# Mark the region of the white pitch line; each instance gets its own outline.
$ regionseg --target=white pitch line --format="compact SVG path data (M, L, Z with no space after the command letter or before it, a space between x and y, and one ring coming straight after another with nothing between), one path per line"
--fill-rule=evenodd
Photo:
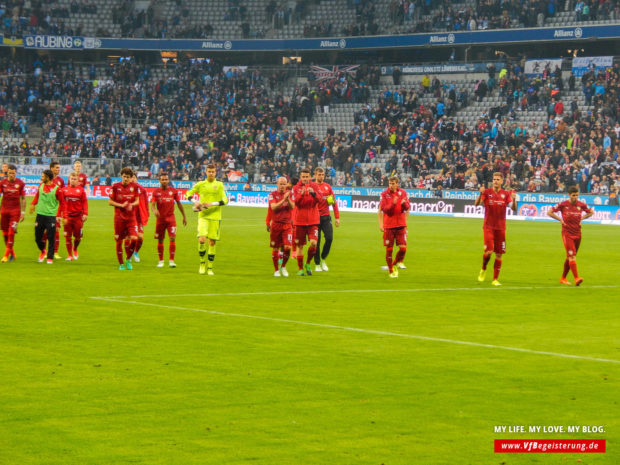
M352 293L360 293L421 292L446 292L469 291L490 291L494 292L504 290L527 290L550 289L559 289L563 290L570 289L566 286L561 286L534 286L512 287L499 287L495 288L487 287L463 288L421 288L399 289L368 289L322 290L288 291L252 292L228 293L172 294L160 294L120 296L92 296L88 298L95 299L142 298L200 297L236 296L260 296L306 294L329 294ZM594 286L587 286L586 289L620 288L620 285L596 285Z
M111 302L116 302L126 304L132 304L155 307L174 310L181 310L223 316L252 319L316 327L384 336L389 336L402 338L445 343L510 351L539 355L545 355L564 358L616 364L620 364L620 360L607 359L576 355L534 350L522 348L496 345L432 337L359 328L328 324L278 318L255 315L222 312L184 307L125 300L112 298L104 298L100 297L96 299Z

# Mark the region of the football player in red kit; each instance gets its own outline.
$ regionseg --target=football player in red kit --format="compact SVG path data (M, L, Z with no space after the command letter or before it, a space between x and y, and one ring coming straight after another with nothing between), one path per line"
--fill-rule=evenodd
M404 259L406 253L407 239L407 217L410 207L410 203L407 193L404 189L399 188L399 181L398 177L393 176L389 178L389 186L381 195L381 199L379 209L383 213L382 220L379 226L383 234L383 242L386 249L386 261L390 278L397 278L399 274L398 268L393 266L396 263L401 263ZM393 250L395 242L399 249L393 260Z
M272 259L274 267L274 276L279 277L281 276L288 277L288 272L286 269L286 265L290 256L293 236L291 221L291 213L294 207L294 204L291 198L291 191L287 189L288 182L286 178L280 177L277 182L278 189L270 194L268 199L271 216L269 227L270 237L270 245L272 248ZM280 252L282 249L282 261L280 266Z
M139 184L135 172L132 178L132 183L136 185L138 189L139 199L139 204L135 212L138 231L138 238L137 238L133 254L131 258L138 264L140 261L139 252L143 244L144 228L147 225L149 217L149 213L148 196L145 189ZM125 249L127 253L130 247L129 241L125 241Z
M570 269L572 271L575 283L578 287L583 282L583 278L579 276L576 261L576 256L580 246L581 240L581 220L591 217L595 212L584 203L578 200L579 196L579 189L575 186L571 186L568 191L570 199L559 203L548 211L548 216L561 222L562 228L562 238L566 251L567 257L564 263L564 267L560 283L570 286L570 282L566 278ZM562 214L559 217L557 213Z
M79 259L78 248L82 238L83 223L86 221L88 214L88 205L86 191L79 183L79 176L77 172L72 172L69 176L69 186L63 187L62 192L64 201L62 205L63 215L62 213L65 241L68 254L66 262Z
M156 218L155 237L157 241L157 247L159 259L157 267L162 268L164 265L163 253L164 255L164 242L166 231L168 232L169 240L169 266L176 269L176 264L174 260L176 248L176 234L177 228L176 219L174 213L175 202L183 217L183 226L187 226L187 221L183 206L180 200L178 191L170 185L169 175L163 171L159 175L160 187L153 192L151 200L151 205L152 211Z
M117 257L119 264L119 270L132 270L130 259L133 254L136 242L138 238L138 229L136 220L135 211L139 204L139 186L131 181L134 174L131 168L126 167L121 170L121 182L113 184L110 194L109 205L115 207L114 214L114 225ZM123 260L123 241L127 237L129 246L126 252L126 261Z
M21 180L16 178L16 165L9 164L7 167L7 175L0 180L0 195L3 197L0 205L0 226L6 247L4 255L0 262L6 262L13 261L16 257L14 250L14 238L17 231L17 224L24 221L26 203L25 196L25 183Z
M513 211L517 212L517 204L512 191L506 191L501 188L504 181L504 175L498 171L493 174L492 188L488 189L481 187L480 194L476 199L475 206L484 205L485 209L485 213L483 226L484 240L484 249L482 267L478 277L478 281L484 282L488 263L493 252L495 253L494 271L492 284L499 287L501 284L498 280L502 263L502 256L506 251L505 233L506 231L506 210L509 206Z
M293 187L292 196L293 203L295 204L295 214L293 219L295 230L294 239L297 250L298 276L312 275L311 263L315 253L318 237L318 227L320 223L320 219L318 206L322 200L317 184L311 181L310 169L302 169L300 173L300 181ZM304 271L304 262L303 247L306 243L307 239L309 243L308 252Z

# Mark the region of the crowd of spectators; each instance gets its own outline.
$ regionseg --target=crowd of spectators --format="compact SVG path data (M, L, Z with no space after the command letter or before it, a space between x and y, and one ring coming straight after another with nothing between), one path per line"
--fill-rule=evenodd
M297 88L288 98L275 83L287 82L286 70L271 75L258 69L225 68L214 62L178 63L165 79L153 79L150 67L127 61L108 67L107 74L94 81L77 78L72 63L61 65L47 58L25 66L6 59L0 64L6 72L0 79L0 118L2 129L24 135L32 124L42 127L43 139L31 146L25 138L19 144L3 145L2 150L13 157L39 161L55 157L97 159L103 170L113 175L126 164L155 176L161 170L169 171L174 179L198 179L207 162L217 162L220 176L230 179L248 179L252 182L272 182L280 175L295 176L302 166L325 166L336 185L363 186L385 185L388 175L401 173L406 187L475 189L489 181L493 171L503 171L513 189L546 192L562 191L570 184L579 183L583 191L604 194L613 190L619 171L620 128L618 65L598 74L592 69L578 80L571 75L565 82L558 70L546 70L541 77L528 78L517 64L498 71L491 69L484 84L488 91L505 98L501 104L485 110L472 128L454 118L457 110L484 96L438 77L425 76L419 85L382 90L377 101L370 101L370 89L380 85L377 67L361 66ZM292 122L313 119L316 113L343 102L356 102L364 105L354 116L353 128L329 128L325 137L317 137ZM563 91L580 87L593 110L583 111L575 100L564 102ZM526 109L547 110L548 120L542 128L520 115ZM421 95L432 97L433 105L420 104ZM381 154L383 162L370 164Z

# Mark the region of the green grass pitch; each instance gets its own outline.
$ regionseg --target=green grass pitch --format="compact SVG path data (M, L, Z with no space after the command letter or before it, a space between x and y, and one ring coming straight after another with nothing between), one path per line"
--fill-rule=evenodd
M509 221L501 289L477 282L482 250L481 220L413 216L409 220L408 266L396 281L379 269L385 259L375 214L344 213L328 262L331 271L308 277L295 277L296 263L289 262L290 278L274 278L263 209L226 207L213 277L199 275L194 216L187 206L189 226L179 228L176 269L158 269L152 218L146 230L141 262L130 272L117 271L112 228L112 209L103 201L93 201L78 263L37 264L32 215L21 225L16 242L17 262L0 265L3 296L0 317L0 465L219 464L320 465L505 464L616 464L620 462L620 318L618 314L620 266L619 228L585 224L578 264L585 281L581 287L563 287L558 283L564 258L559 223ZM608 440L606 454L494 454L493 440L503 438L559 439L582 438ZM494 425L601 425L604 434L495 434Z

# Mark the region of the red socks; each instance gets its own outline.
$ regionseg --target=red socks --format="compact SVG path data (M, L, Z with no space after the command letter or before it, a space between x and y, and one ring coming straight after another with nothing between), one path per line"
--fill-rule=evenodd
M569 260L569 265L570 269L572 272L575 279L576 279L579 277L577 269L576 261L574 260L570 261Z
M136 241L132 240L127 240L126 242L125 240L125 245L126 259L129 260L132 256L135 251L136 243Z
M117 240L116 243L116 248L117 258L120 265L124 265L123 248L123 241L121 240Z
M401 263L405 260L404 259L406 252L406 247L399 247L399 249L397 253L395 258L394 263Z
M170 261L174 261L176 249L176 242L170 242L169 245L169 259Z
M307 259L306 263L308 264L311 263L312 260L316 252L316 246L309 246L307 255Z
M57 224L56 232L55 235L54 250L54 254L58 253L60 240L59 235L60 237L59 230L59 224Z
M292 251L288 250L285 249L283 253L282 260L282 267L285 267L289 259L291 252Z
M393 271L393 257L392 259L393 252L393 248L391 247L386 247L386 261L390 275Z
M494 262L494 267L493 280L497 280L499 276L501 268L502 262L502 260L496 258Z
M135 244L134 251L138 253L141 248L143 242L143 238L139 237L138 238Z
M491 254L483 254L483 258L482 267L483 270L486 270L491 257Z
M279 270L279 251L277 250L272 250L272 259L274 267L274 270L277 271Z
M70 257L74 256L73 255L72 238L69 236L65 238L66 250L67 248L68 256Z
M157 245L157 249L160 262L161 261L163 260L164 248L164 243L162 242L158 242Z
M13 229L11 227L10 230L8 232L8 237L6 240L6 245L9 250L13 251L14 241L15 233Z
M562 278L566 278L570 269L569 262L569 261L567 258L564 263Z
M295 258L297 259L298 268L299 270L303 270L303 262L304 260L303 255L299 255Z

